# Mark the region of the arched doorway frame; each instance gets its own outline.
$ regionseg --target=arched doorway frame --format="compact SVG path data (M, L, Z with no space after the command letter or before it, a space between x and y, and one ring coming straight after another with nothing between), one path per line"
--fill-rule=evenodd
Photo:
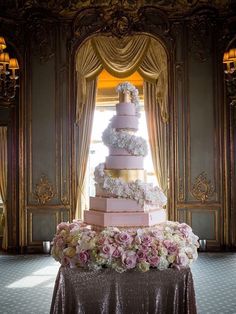
M226 182L226 192L229 196L225 199L228 199L227 207L226 211L228 224L226 231L228 231L227 235L226 235L229 239L229 244L231 248L235 250L236 246L236 199L235 195L236 185L236 166L235 162L236 158L236 89L234 81L235 79L235 73L231 76L226 75L228 74L223 73L224 87L224 106L225 128L225 142L226 160L225 162L227 166L225 170ZM236 47L236 36L234 32L227 38L224 46L224 50L221 56L221 60L223 60L223 54L231 48Z
M20 116L21 118L25 98L24 90L25 82L24 71L21 70L24 67L22 47L20 49L17 41L7 29L6 32L1 33L7 44L7 51L12 57L17 58L19 64L19 68L17 75L19 75L17 82L18 86L15 97L6 102L2 107L9 111L8 120L2 123L7 127L8 152L7 181L7 215L5 218L7 221L7 252L18 252L21 240L22 230L24 227L24 223L21 219L22 215L20 203L21 194L19 190L23 188L19 179L22 176L23 170L21 162L22 162L23 151L22 144L23 133L17 131L23 129L19 127L21 121Z
M149 32L133 32L125 36L141 35L145 35L150 37L158 41L162 46L166 52L167 60L168 82L168 110L169 114L168 131L168 140L167 138L168 145L169 171L168 176L169 180L168 199L168 220L177 220L177 215L175 203L176 194L175 183L175 154L176 154L175 150L176 144L174 138L174 134L176 134L175 128L176 128L175 108L173 99L174 99L173 84L173 66L174 46L172 37L170 35L166 37L164 33L157 34ZM72 49L70 64L71 66L71 83L72 88L71 97L71 117L73 125L75 125L76 92L77 88L76 79L76 56L79 50L83 44L89 40L94 37L101 36L108 36L106 37L115 36L110 32L101 32L97 33L93 33L84 38L78 39ZM72 134L72 167L71 171L72 175L72 209L76 208L76 133L79 132L79 127L74 126ZM73 218L75 214L73 211Z

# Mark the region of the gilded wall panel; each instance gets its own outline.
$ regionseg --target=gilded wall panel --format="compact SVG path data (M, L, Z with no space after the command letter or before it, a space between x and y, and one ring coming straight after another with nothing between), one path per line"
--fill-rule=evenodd
M35 207L27 209L27 231L28 235L27 240L27 246L33 246L37 247L42 245L42 241L51 241L55 235L56 227L61 221L68 221L69 210L59 207L55 208L51 207L47 207L45 206L40 208Z
M33 57L32 62L32 85L31 108L31 115L28 122L30 127L28 137L29 137L28 164L31 166L27 169L29 178L28 191L29 202L34 204L35 200L32 193L43 174L46 175L56 188L56 148L55 109L55 61L53 57L47 63L41 63L37 57Z
M211 244L219 245L220 241L221 228L219 218L220 209L206 209L202 208L204 209L192 209L189 213L191 223L194 233L198 235L200 239L204 239L209 240Z
M60 164L58 168L59 178L59 186L60 194L58 197L60 202L66 205L70 204L71 200L71 196L70 163L70 147L71 143L70 138L71 134L70 109L68 97L69 95L68 91L69 79L69 58L67 48L67 29L61 28L59 34L59 39L60 53L57 59L57 68L58 100L59 106L58 113L58 126L60 137L58 148L58 159L60 160Z
M189 98L189 130L188 139L189 137L188 146L188 190L191 191L193 183L201 173L204 171L214 187L214 193L210 194L208 200L217 201L218 193L218 187L216 184L216 177L219 177L218 173L220 165L217 152L219 151L216 146L220 143L214 140L217 135L217 129L215 123L215 111L214 92L213 69L212 60L210 59L203 62L200 62L193 57L189 57L188 72L189 84L188 82ZM188 193L188 200L196 200L193 193Z

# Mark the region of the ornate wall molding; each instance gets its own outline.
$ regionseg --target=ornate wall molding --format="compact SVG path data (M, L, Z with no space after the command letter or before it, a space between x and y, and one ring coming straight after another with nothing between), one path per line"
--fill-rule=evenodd
M37 201L39 204L43 205L52 200L52 199L56 194L54 191L53 185L50 183L47 177L48 176L42 175L39 181L36 185L35 190L33 193L34 197Z
M31 50L34 55L38 55L42 63L46 62L55 55L55 24L56 20L51 17L44 14L40 12L28 12L26 19L27 23L26 24L26 28L27 36L31 39L30 44L31 42Z
M166 16L163 12L158 9L154 7L145 7L138 9L138 6L134 9L130 10L131 9L122 10L119 6L115 9L109 8L97 7L85 9L79 12L75 19L73 26L73 31L76 37L85 38L92 34L99 33L106 33L111 34L117 37L129 36L137 32L142 32L142 31L154 33L159 34L162 36L168 34L169 30L169 24L168 20Z
M211 54L212 50L212 33L216 24L216 18L219 13L211 8L204 8L193 14L189 19L189 34L191 39L189 53L193 55L197 61L204 62L208 60Z
M2 1L3 3L0 2L0 9L6 9L13 14L17 11L24 12L29 9L33 8L37 8L41 9L48 10L54 14L67 19L73 19L79 10L93 6L94 7L99 7L109 8L114 11L114 9L119 8L123 10L133 10L138 9L145 6L155 6L156 8L163 9L171 16L179 16L179 14L185 15L195 9L204 5L210 5L224 12L224 11L230 7L232 1L228 0L182 0L142 0L138 1L128 0L85 0L70 1L60 0L50 0L46 1L38 0L10 0L6 1Z
M181 178L179 178L178 193L178 200L181 202L185 200L184 189L183 179Z
M209 198L213 196L215 190L210 180L207 179L207 174L204 172L203 172L199 174L195 179L190 192L192 196L196 199L202 201L200 202L205 203Z

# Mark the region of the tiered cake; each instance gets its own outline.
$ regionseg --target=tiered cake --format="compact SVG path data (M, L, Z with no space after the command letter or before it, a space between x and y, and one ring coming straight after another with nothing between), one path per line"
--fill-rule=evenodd
M90 197L90 210L84 212L84 221L96 228L101 228L110 226L125 227L147 227L155 225L166 220L166 214L163 207L166 203L166 198L162 191L158 188L149 183L145 183L145 173L143 163L144 157L147 153L147 146L146 142L143 138L135 136L135 133L138 129L138 120L139 116L138 109L138 93L136 88L128 82L119 85L117 89L119 93L119 102L116 106L116 115L112 118L111 122L103 134L103 143L109 147L109 155L104 163L98 165L95 170L96 193L96 197Z

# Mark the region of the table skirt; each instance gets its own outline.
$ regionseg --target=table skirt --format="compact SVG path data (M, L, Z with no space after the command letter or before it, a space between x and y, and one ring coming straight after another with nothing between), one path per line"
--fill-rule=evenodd
M148 313L179 314L183 313L196 314L196 307L194 285L190 268L180 269L182 270L170 269L159 271L154 269L144 273L134 270L129 271L122 273L118 273L111 269L102 269L97 271L93 271L77 269L71 269L67 267L60 267L56 280L52 300L50 314L95 314L99 313L106 314L146 314Z

